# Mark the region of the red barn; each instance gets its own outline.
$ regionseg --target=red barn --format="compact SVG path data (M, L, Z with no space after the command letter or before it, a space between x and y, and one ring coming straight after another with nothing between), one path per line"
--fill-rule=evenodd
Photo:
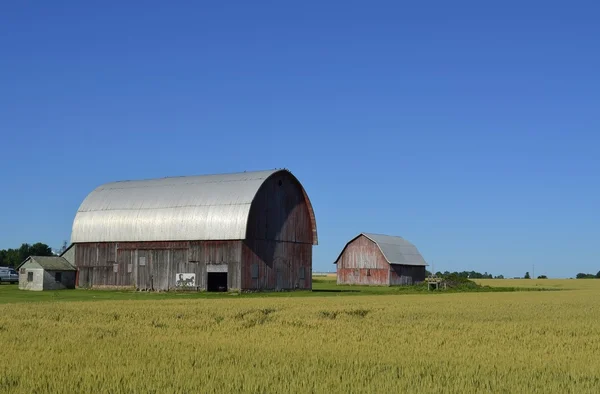
M410 285L425 280L425 273L427 264L415 246L401 237L376 234L362 233L348 242L335 262L337 266L337 284L376 285L385 286L396 285Z

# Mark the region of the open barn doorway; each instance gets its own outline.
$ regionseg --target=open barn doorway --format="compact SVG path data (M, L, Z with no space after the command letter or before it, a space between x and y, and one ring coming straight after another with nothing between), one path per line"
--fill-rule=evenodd
M228 280L227 276L228 276L227 272L209 272L207 280L207 291L212 292L223 292L227 291L227 284Z

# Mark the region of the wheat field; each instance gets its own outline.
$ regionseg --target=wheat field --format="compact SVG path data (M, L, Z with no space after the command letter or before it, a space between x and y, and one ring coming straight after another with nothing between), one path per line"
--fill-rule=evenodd
M398 392L514 393L519 392L596 393L600 386L600 281L591 280L562 285L575 291L486 293L317 297L154 300L140 300L12 303L0 305L0 340L3 365L0 375L0 393L70 393L93 392L126 393L197 393L230 392L266 393L299 392L305 393Z

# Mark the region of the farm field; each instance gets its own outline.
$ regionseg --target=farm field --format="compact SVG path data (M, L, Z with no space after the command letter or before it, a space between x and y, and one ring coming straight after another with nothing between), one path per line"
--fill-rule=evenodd
M102 302L86 302L83 297L96 292L72 291L74 299L28 299L0 304L0 340L4 362L0 380L0 392L16 393L47 392L75 393L86 392L136 393L181 392L406 392L559 392L596 393L600 384L600 321L600 280L543 280L546 285L574 290L438 294L357 293L330 293L336 296L262 296L241 296L181 298L163 295L141 294L139 299L119 299L116 292L106 292ZM19 291L14 286L1 285L0 300ZM518 286L503 282L498 286Z

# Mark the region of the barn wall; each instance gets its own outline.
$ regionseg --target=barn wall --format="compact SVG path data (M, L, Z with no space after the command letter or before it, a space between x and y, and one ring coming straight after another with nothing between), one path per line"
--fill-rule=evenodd
M262 290L307 289L312 289L312 244L262 240L248 240L243 243L242 258L243 263L242 270L242 289Z
M361 235L347 245L337 263L337 284L378 285L389 285L390 266L377 245L365 236Z
M316 236L316 226L304 192L298 181L288 173L282 172L272 176L265 181L254 198L249 215L246 239L242 245L241 289L275 290L280 289L312 289L312 246Z
M28 268L24 266L19 269L19 290L43 291L44 275L44 270L40 268ZM27 282L28 272L33 272L33 282Z
M51 271L47 270L49 271L44 271L43 278L43 290L52 290L71 289L75 288L76 271ZM61 281L56 283L55 276L56 272L61 272Z
M424 266L417 266L395 265L391 265L391 269L390 282L391 285L411 285L415 283L424 281L426 275Z
M196 274L195 290L206 290L207 265L215 265L227 264L229 289L240 289L240 281L241 241L185 241L183 242L139 242L117 243L92 243L78 244L75 253L79 287L135 287L141 290L171 290L177 288L177 273Z

